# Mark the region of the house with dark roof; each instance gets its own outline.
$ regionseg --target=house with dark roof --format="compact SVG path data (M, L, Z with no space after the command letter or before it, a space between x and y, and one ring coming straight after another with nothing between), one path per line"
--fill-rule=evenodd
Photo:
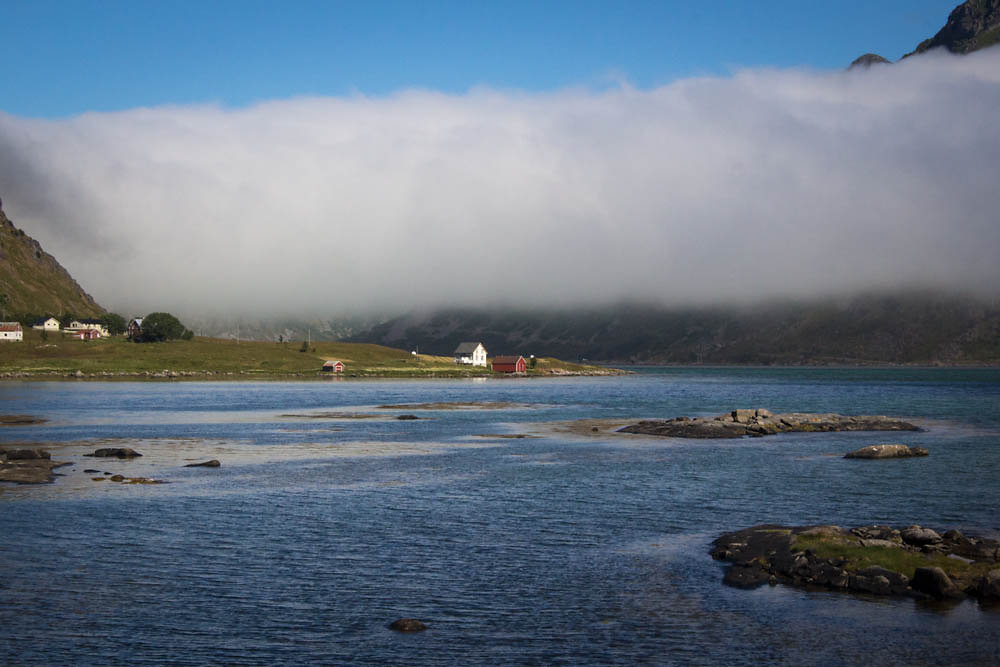
M61 327L60 321L53 317L46 318L43 318L32 322L32 328L37 330L50 331L59 331Z
M455 350L454 355L455 363L483 367L487 367L487 353L486 349L481 342L462 342Z

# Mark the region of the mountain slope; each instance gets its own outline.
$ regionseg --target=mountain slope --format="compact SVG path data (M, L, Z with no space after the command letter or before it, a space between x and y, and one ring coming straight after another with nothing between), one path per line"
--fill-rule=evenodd
M936 35L920 43L910 55L919 54L934 48L942 47L953 53L968 53L994 45L1000 41L1000 0L967 0L952 11L945 25Z
M0 302L3 317L32 313L37 315L70 313L79 317L96 317L105 312L56 260L42 249L39 243L14 226L4 213L0 203ZM6 304L1 303L6 294Z
M1000 42L1000 0L968 0L956 7L950 14L945 24L933 37L923 40L914 51L903 55L903 59L937 48L944 48L953 53L966 54L992 46ZM875 64L886 64L892 62L877 54L869 53L861 56L851 63L848 69L867 68Z
M507 308L439 311L393 319L351 339L447 355L463 340L481 340L492 355L509 353L639 363L788 364L946 363L951 364L1000 363L1000 305L947 294L910 293L862 296L836 300L826 299L803 303L774 303L743 307L696 307L674 308L636 304L577 310L520 310Z

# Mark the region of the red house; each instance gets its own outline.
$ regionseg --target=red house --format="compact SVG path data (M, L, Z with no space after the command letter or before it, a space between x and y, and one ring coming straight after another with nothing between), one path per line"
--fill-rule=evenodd
M342 361L336 360L329 360L324 363L322 369L325 372L340 373L344 373L344 365Z
M526 373L527 368L527 364L523 356L496 356L492 363L492 369L495 372L510 373Z

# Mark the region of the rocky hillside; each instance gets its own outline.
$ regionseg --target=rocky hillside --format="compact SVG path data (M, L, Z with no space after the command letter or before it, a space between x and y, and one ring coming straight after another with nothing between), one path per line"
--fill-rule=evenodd
M450 310L404 316L389 321L351 339L440 354L449 354L463 340L481 340L492 354L517 354L636 363L775 364L890 364L895 363L1000 364L1000 303L942 294L909 293L817 300L806 303L776 303L728 307L696 307L674 308L636 304L590 309L537 310L501 308L490 310Z
M904 55L903 58L922 53L935 48L944 48L953 53L965 54L992 46L1000 42L1000 0L967 0L955 8L950 14L945 25L932 37L921 42L914 51ZM892 62L877 54L869 53L859 57L850 65L850 69Z
M945 25L936 35L920 43L910 55L919 54L934 48L942 47L953 53L968 53L991 46L1000 42L1000 0L967 0L952 11Z
M39 243L13 224L4 213L0 203L0 311L0 317L11 318L30 312L37 315L71 313L79 317L97 317L105 312L56 260L42 249Z

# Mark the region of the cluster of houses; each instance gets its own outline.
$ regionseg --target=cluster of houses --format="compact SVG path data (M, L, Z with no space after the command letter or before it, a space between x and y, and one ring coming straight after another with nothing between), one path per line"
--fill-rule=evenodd
M491 367L492 371L499 373L522 374L527 372L528 364L523 356L502 355L494 357L492 363L488 363L487 350L481 342L462 342L456 349L454 353L455 364L460 364L486 368ZM339 360L326 360L322 367L323 372L335 374L344 373L345 364Z
M493 358L492 364L488 364L487 355L487 350L481 342L461 342L454 352L455 363L481 367L491 366L493 372L508 373L527 373L527 363L523 356L517 355L499 355Z
M109 332L105 324L95 319L87 319L73 320L64 328L58 319L50 317L34 321L30 328L47 332L61 332L74 338L78 338L82 340L90 340L108 336ZM0 341L8 341L12 342L23 341L23 330L20 322L0 322Z

